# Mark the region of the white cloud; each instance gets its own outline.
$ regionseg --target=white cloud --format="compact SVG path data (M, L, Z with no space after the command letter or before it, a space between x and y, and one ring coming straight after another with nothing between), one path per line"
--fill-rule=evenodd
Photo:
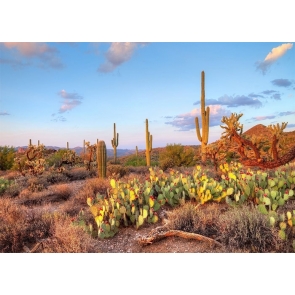
M272 49L270 53L266 56L263 62L257 62L257 69L262 71L263 74L265 74L271 65L277 60L284 55L287 51L293 47L293 44L291 43L286 43Z

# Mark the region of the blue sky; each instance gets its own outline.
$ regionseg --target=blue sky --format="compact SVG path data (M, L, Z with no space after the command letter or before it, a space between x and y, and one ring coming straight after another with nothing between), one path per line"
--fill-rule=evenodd
M205 70L205 84L206 106L211 106L210 120L209 143L219 139L222 130L220 126L222 116L229 116L232 112L244 114L240 120L244 125L244 131L259 123L266 125L288 122L287 131L295 130L295 50L293 42L128 42L89 42L59 42L55 43L37 42L1 42L0 47L0 145L25 146L30 138L35 145L38 140L46 145L65 146L68 141L71 147L82 146L84 139L94 144L97 139L106 141L107 148L111 148L114 122L119 134L119 148L134 149L136 145L140 148L145 149L145 119L149 119L149 129L153 137L153 147L160 147L175 143L188 144L200 144L196 135L194 119L200 115L201 71Z

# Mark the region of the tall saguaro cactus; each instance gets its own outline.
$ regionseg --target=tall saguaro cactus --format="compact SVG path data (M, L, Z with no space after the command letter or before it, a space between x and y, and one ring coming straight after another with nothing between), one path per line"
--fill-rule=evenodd
M106 169L107 155L105 142L101 140L102 141L98 141L97 139L97 159L98 173L98 177L105 178L106 176Z
M118 132L116 135L116 125L114 122L114 136L112 140L111 141L112 146L114 150L114 163L116 163L117 155L117 148L119 141L119 136Z
M151 158L152 144L152 136L149 131L148 128L148 119L146 119L146 162L148 167L150 167Z
M198 138L201 143L201 148L202 162L205 163L206 159L206 149L208 141L209 131L209 119L210 109L207 105L206 111L205 108L205 74L203 70L201 73L201 108L202 128L202 136L201 136L200 130L198 117L195 118L195 122L197 135Z

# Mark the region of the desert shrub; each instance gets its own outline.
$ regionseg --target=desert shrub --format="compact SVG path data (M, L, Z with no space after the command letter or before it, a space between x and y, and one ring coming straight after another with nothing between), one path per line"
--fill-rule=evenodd
M0 146L0 170L8 170L12 168L14 163L15 151L13 147L5 146Z
M145 174L149 174L149 168L146 166L140 166L136 167L128 167L129 173L132 174L130 173L145 175Z
M215 237L218 231L216 224L218 217L220 214L220 210L216 204L212 204L208 206L205 211L203 208L196 208L196 204L188 202L181 206L169 212L168 221L169 221L167 225L169 229L174 230L179 230L187 232L195 233L209 237Z
M107 178L109 176L113 177L112 176L120 178L129 173L129 171L128 167L125 167L119 164L109 164L111 165L107 165L107 170L106 174Z
M44 176L41 176L37 177L32 177L28 178L28 186L27 188L32 192L39 192L45 190L43 189L47 189L49 184L48 185L47 178Z
M0 196L4 194L5 192L9 187L13 181L8 180L3 178L2 176L0 179Z
M136 157L136 155L132 155L134 156L130 156L125 163L125 166L131 166L135 167L142 166L146 166L146 159L145 159L141 157Z
M218 222L219 236L221 243L227 246L229 250L235 252L236 250L240 250L254 252L266 252L281 249L282 243L278 238L278 234L276 229L270 226L269 221L267 216L262 214L254 208L244 206L240 208L233 208L221 215Z
M61 183L59 182L64 182L68 181L68 177L63 173L57 172L53 171L55 172L49 172L49 173L46 177L48 183L52 184Z
M9 198L0 198L0 251L3 253L14 253L23 252L23 246L26 244L35 243L37 240L48 237L50 226L50 222L42 218L42 214L31 211L22 206L17 205Z
M52 225L50 229L50 238L45 241L42 245L42 252L45 253L94 253L94 241L88 233L80 226L74 225L72 220L66 215L56 215L54 217Z
M109 179L103 178L93 178L95 179L90 179L86 180L86 182L83 188L78 191L79 192L74 195L74 202L80 205L85 205L87 200L87 197L94 197L98 192L102 195L106 195L107 194L107 190L111 188Z
M168 168L185 166L190 167L188 166L192 166L195 164L194 155L195 157L195 152L193 148L191 147L185 147L180 144L168 144L164 150L160 152L159 159L159 165L161 169L165 170Z
M96 172L86 170L86 169L82 167L77 167L79 168L75 168L68 170L66 170L63 172L66 177L71 181L80 180L85 180L86 178L90 178Z
M49 167L53 166L57 167L61 164L64 153L65 155L67 151L67 149L60 149L54 153L48 156L46 160Z
M6 195L11 197L15 197L19 195L22 189L22 188L19 184L14 181L13 181L6 190L5 193Z

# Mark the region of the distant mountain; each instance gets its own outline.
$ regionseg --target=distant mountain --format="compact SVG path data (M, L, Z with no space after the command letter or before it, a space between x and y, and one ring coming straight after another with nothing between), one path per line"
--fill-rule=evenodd
M117 149L117 157L125 156L128 155L135 154L135 150L127 149ZM74 150L79 156L82 152L83 154L83 147L73 147L75 148L70 148L70 150ZM65 149L65 147L49 146L45 146L46 149L57 150L61 149ZM114 155L114 150L112 149L107 149L107 157L113 157ZM20 150L25 150L29 147L27 146L19 146L14 148L16 151L22 149ZM141 151L140 149L139 151Z

